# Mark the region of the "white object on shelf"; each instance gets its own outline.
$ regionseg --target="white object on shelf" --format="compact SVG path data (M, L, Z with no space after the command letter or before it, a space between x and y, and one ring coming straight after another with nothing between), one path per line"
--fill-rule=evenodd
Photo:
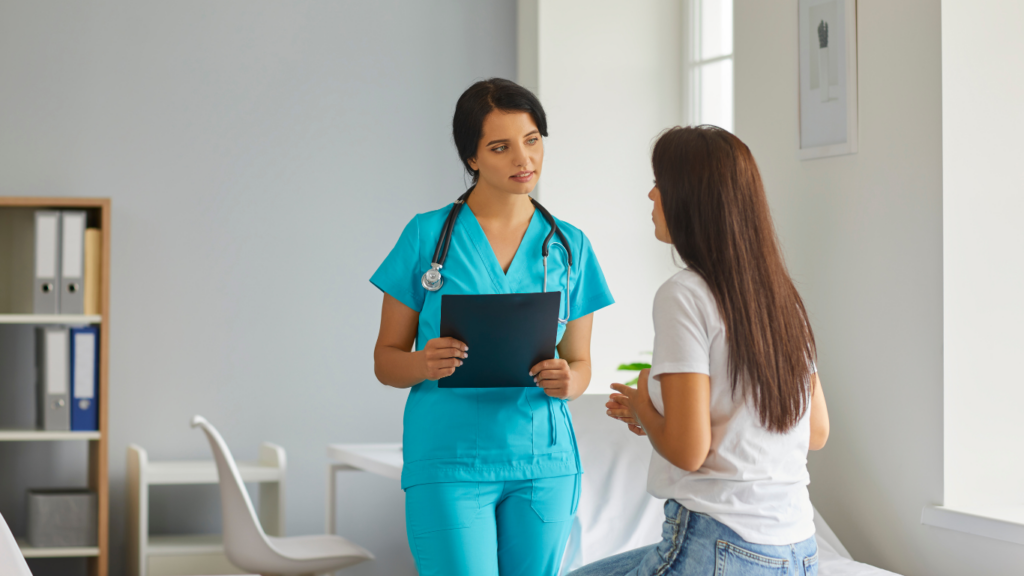
M146 450L132 443L128 449L129 501L129 562L128 573L133 576L159 576L175 574L244 574L228 561L224 553L220 535L173 535L149 536L149 487L156 485L172 485L219 484L216 466L213 461L149 461ZM284 449L271 443L263 443L259 450L259 459L254 462L239 462L238 467L243 481L259 483L259 517L264 530L269 534L284 536L284 483L286 475L286 455Z
M102 324L102 315L42 314L0 314L0 324L13 324L46 325L50 324L75 326L79 325Z
M45 558L68 557L93 557L99 555L99 547L33 547L28 542L20 538L17 541L24 558Z
M228 447L216 429L199 415L192 417L191 426L200 428L207 437L217 465L220 486L222 515L224 530L224 548L227 556L235 564L261 574L307 574L331 572L374 559L374 555L364 548L344 538L334 535L318 535L287 537L267 536L258 521L238 468Z
M2 515L0 515L0 573L9 576L31 576L31 573L25 561L23 552L19 549L19 545L13 536Z
M0 430L0 442L5 441L54 441L77 440L99 440L101 436L101 432L95 431L48 431L27 429L23 430L15 429L9 429L5 430Z

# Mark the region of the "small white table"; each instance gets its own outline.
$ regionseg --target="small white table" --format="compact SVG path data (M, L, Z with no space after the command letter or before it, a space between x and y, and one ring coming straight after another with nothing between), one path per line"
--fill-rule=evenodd
M336 534L336 474L340 471L364 471L400 481L403 464L402 443L391 444L332 444L328 446L327 453L331 461L328 465L326 528L328 534Z

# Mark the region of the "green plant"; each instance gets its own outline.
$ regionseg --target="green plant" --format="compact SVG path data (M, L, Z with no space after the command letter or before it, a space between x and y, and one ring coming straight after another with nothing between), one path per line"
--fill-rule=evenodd
M617 370L624 371L639 371L652 368L650 363L635 362L634 363L624 364L620 364ZM638 377L624 384L628 386L636 386L638 382Z

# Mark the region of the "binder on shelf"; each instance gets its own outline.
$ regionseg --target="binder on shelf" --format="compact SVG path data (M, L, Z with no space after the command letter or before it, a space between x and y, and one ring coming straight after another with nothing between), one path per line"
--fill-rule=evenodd
M101 315L100 300L101 282L100 284L101 267L102 234L99 228L86 228L84 236L85 240L84 265L84 315Z
M0 208L0 313L9 314L32 314L34 309L35 260L34 256L35 236L35 210L26 208Z
M97 393L98 371L98 329L94 326L70 328L71 395L70 412L70 430L75 431L98 431L98 400Z
M60 314L60 248L60 211L41 210L35 212L35 271L34 294L34 312L38 314Z
M37 415L37 427L42 430L65 431L70 430L69 390L69 330L65 327L38 327L36 331Z
M86 215L85 211L71 211L65 210L60 213L61 217L60 243L61 247L60 264L60 279L59 314L84 314L84 254Z

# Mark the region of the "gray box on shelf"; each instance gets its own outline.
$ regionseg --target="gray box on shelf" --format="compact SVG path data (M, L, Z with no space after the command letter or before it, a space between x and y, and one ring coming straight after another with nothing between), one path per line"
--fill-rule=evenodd
M86 547L97 546L98 507L96 493L85 489L48 489L28 491L27 541L31 546L40 548L61 547Z

